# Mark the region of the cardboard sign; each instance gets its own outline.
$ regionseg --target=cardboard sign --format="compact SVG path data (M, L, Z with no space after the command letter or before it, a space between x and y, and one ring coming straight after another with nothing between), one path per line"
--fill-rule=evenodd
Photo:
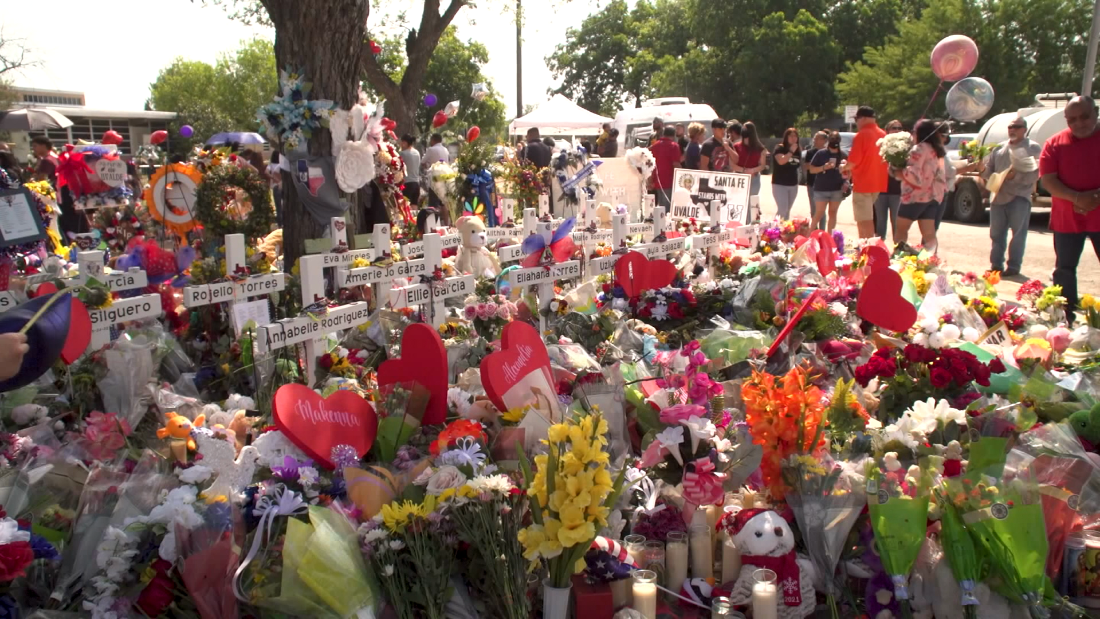
M298 384L288 384L279 388L274 397L273 415L276 426L297 446L314 460L328 469L333 469L332 449L339 445L350 445L361 458L369 451L377 435L378 419L372 406L360 396L350 391L338 391L327 398L323 398L308 387Z
M486 394L496 407L501 411L530 405L549 421L560 421L561 417L548 354L544 343L535 328L525 322L513 321L504 328L501 339L501 350L487 355L481 363L481 375Z
M1003 321L999 321L982 334L976 344L983 345L1003 346L1012 342L1011 333Z
M617 261L615 265L615 280L622 286L628 297L637 297L643 292L649 290L663 288L671 284L677 273L676 266L666 260L651 260L639 252L631 251Z
M861 290L857 303L857 315L877 326L895 332L906 332L917 320L917 311L913 304L901 296L903 281L899 274L889 268L876 271L868 276Z
M677 219L693 218L699 221L710 221L709 203L714 200L720 201L730 221L747 224L752 221L750 213L750 197L751 175L720 172L712 172L679 168L674 170L672 202L670 217Z
M426 388L431 395L422 422L426 425L441 424L446 421L447 409L448 372L446 351L438 331L430 325L419 323L408 326L402 336L401 357L383 362L378 370L378 382L380 391L384 386L400 383L418 383Z
M124 185L127 177L126 163L119 159L107 160L109 159L99 159L95 165L95 172L102 182L108 186L113 188L117 188Z

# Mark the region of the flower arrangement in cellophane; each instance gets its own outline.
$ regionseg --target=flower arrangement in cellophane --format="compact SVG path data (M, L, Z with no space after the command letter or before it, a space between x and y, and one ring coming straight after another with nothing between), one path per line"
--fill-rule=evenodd
M580 573L585 567L584 557L599 530L606 526L611 507L616 504L622 486L623 472L614 481L611 475L607 445L608 423L597 411L550 426L545 442L549 452L535 456L533 472L525 457L521 461L530 501L533 524L519 531L518 538L524 549L524 556L531 561L541 561L548 572L548 583L554 587L567 587L573 574Z

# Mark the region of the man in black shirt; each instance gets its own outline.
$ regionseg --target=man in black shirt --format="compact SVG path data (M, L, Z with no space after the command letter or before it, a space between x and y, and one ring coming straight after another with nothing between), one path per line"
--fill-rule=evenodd
M819 131L814 135L812 147L807 150L803 163L803 167L806 173L807 183L812 215L816 210L816 204L814 198L814 179L817 176L809 171L809 165L815 154L826 146L828 135L825 131ZM818 224L818 229L824 230L827 225L823 217Z
M527 142L523 154L523 158L529 163L540 169L549 167L552 155L551 150L541 141L539 128L530 128L527 133Z
M727 124L724 119L714 119L711 124L713 136L702 144L700 155L700 169L710 171L727 172L731 170L730 161L736 161L736 154L725 139Z

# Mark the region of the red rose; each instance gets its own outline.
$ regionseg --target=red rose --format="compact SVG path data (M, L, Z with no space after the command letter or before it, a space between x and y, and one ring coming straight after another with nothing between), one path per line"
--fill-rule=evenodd
M684 289L682 292L684 298L687 303L692 305L696 304L696 299L693 292L688 289Z
M989 362L988 366L991 373L999 374L1005 372L1007 368L1001 360L1000 358L995 357Z
M167 577L167 573L172 566L172 564L162 559L158 559L151 564L156 574L140 594L136 603L146 616L152 617L159 616L174 600L173 588L173 581Z
M671 318L676 319L682 319L684 316L682 310L678 304L668 305L668 313Z
M976 368L974 379L978 384L984 387L990 386L990 382L991 370L983 364L979 364L978 368Z
M930 375L930 380L933 387L942 389L948 387L952 381L952 375L948 370L938 367L932 369Z
M34 554L30 542L11 542L0 546L0 583L9 582L25 574L25 568L34 560Z
M873 355L875 357L881 358L885 359L893 355L893 350L886 347L882 347L877 349Z
M869 366L871 364L865 364L857 367L855 370L855 380L863 387L867 387L868 385L877 375Z

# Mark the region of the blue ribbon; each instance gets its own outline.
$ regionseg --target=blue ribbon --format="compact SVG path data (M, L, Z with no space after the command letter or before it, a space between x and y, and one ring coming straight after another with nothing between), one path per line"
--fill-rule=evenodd
M484 205L487 213L487 222L489 227L495 227L499 225L496 214L496 206L492 199L492 193L494 189L494 181L490 172L484 169L476 173L469 174L466 179L470 184L478 201Z

